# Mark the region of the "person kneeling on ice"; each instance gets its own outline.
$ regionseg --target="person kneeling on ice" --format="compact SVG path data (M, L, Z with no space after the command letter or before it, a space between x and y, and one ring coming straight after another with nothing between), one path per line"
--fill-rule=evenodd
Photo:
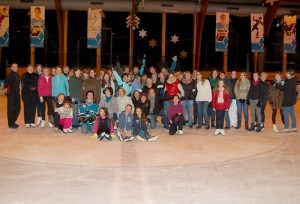
M108 111L106 107L101 107L99 111L99 117L96 117L93 128L94 136L93 134L92 138L98 138L99 142L101 139L102 141L104 137L108 140L112 141L115 136L114 134L114 130L112 120L110 119Z
M141 107L136 107L135 110L133 121L133 126L132 135L135 136L136 136L137 140L138 140L142 142L146 141L153 142L151 141L155 141L159 138L156 136L151 136L147 130L147 118L146 114L142 111Z
M55 113L56 111L60 116L59 125L61 125L64 133L72 133L71 127L72 125L73 113L73 109L71 103L69 101L65 101L61 107L55 109Z
M131 113L132 109L132 105L128 104L127 104L124 111L123 111L119 114L118 121L119 119L118 125L117 134L121 142L122 141L128 142L134 140L134 137L132 136L131 131L133 124L133 114Z
M183 127L185 120L183 114L183 108L182 104L179 103L179 96L177 95L176 94L173 98L173 105L169 106L168 111L168 119L170 123L169 132L170 135L175 135L173 134L179 133L181 136L183 133Z

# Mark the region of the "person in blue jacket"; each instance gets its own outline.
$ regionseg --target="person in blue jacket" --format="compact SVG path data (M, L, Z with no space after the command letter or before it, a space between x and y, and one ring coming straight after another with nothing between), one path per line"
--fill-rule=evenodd
M52 97L56 97L61 93L68 97L69 95L70 97L69 89L69 85L67 77L62 73L62 71L61 67L56 67L56 74L52 79Z
M134 138L131 131L133 124L133 114L131 113L132 109L132 105L128 104L127 104L124 111L123 111L119 114L118 121L119 121L118 126L117 134L120 140L120 141L124 141L126 142L134 140Z

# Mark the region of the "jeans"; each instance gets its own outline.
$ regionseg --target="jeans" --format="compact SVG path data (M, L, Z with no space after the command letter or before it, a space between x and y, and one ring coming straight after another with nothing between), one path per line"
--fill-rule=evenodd
M41 104L39 96L37 96L37 115L38 117L42 117L42 116L41 113L42 115L41 109L42 111L41 106Z
M230 127L231 123L229 115L229 112L228 114L229 111L226 111L225 114L226 127ZM230 99L229 104L229 109L232 102L232 99Z
M183 107L183 116L185 120L186 118L186 112L188 115L188 125L192 125L193 122L192 119L193 121L192 116L193 106L194 100L182 100L181 103Z
M264 123L265 121L265 110L267 102L267 100L266 100L262 102L261 107L261 122Z
M216 129L224 129L224 124L225 110L216 110Z
M244 104L243 102L242 104L239 100L236 100L237 109L238 113L238 122L241 122L242 116L242 112L244 112L244 117L245 123L248 123L248 105L245 100Z
M198 107L198 126L202 126L203 122L203 118L204 116L205 123L207 128L208 126L209 128L209 118L207 112L208 105L208 101L199 101L198 103L197 101Z
M156 121L158 116L163 116L164 113L163 112L165 111L161 110L158 114L154 115L149 115L150 117L150 127L151 129L155 129L156 127Z
M73 126L79 126L78 119L79 111L80 101L79 97L74 97L75 102L74 105L73 121Z
M180 115L179 115L177 119L179 120L175 121L171 121L177 126L178 126L178 130L183 130L183 127L185 120L182 114Z
M171 101L164 101L164 111L163 120L163 124L164 128L168 128L169 126L168 113L168 109L170 105L171 107L172 103Z
M295 115L294 108L293 106L288 106L290 107L283 107L283 112L285 124L284 122L284 128L287 129L289 128L289 115L291 116L292 122L292 128L296 128L296 119Z
M93 126L95 125L92 124L82 123L82 133L84 134L93 133Z
M193 119L195 125L196 123L197 125L198 117L198 105L196 101L194 101L193 106L193 117L194 121Z
M212 103L211 101L208 105L207 112L209 117L211 121L211 125L213 128L215 120L216 115L215 117L215 112L214 112L212 107ZM209 124L206 124L207 127Z

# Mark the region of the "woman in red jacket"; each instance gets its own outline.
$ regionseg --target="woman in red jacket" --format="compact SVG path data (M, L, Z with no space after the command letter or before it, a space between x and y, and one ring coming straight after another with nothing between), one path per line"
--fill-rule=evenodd
M225 111L228 111L229 107L229 99L230 101L229 91L226 89L225 84L223 80L219 80L218 84L213 93L212 103L213 107L213 109L216 113L216 128L215 135L222 134L223 136L225 135L224 128L224 121Z

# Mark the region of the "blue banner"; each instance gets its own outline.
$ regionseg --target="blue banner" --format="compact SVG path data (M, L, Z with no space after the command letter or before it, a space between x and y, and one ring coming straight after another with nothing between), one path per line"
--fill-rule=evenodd
M283 28L284 36L284 52L293 54L296 53L296 23L297 19L295 14L294 16L285 15L284 18Z
M251 14L251 48L252 52L263 52L264 48L264 17L262 13L258 13L260 14Z
M215 48L216 52L227 52L228 50L228 46L229 38L228 40L229 30L229 13L217 12L216 15L216 33L215 44Z
M9 7L7 6L0 6L0 47L8 47L9 45Z
M45 36L44 32L45 26L45 7L43 6L31 6L31 24L30 43L31 47L38 48L43 48L44 46L44 40Z
M102 16L101 12L103 11L100 9L93 9L89 8L88 13L88 23L87 34L87 47L90 48L101 48L101 43L102 39L101 32Z

